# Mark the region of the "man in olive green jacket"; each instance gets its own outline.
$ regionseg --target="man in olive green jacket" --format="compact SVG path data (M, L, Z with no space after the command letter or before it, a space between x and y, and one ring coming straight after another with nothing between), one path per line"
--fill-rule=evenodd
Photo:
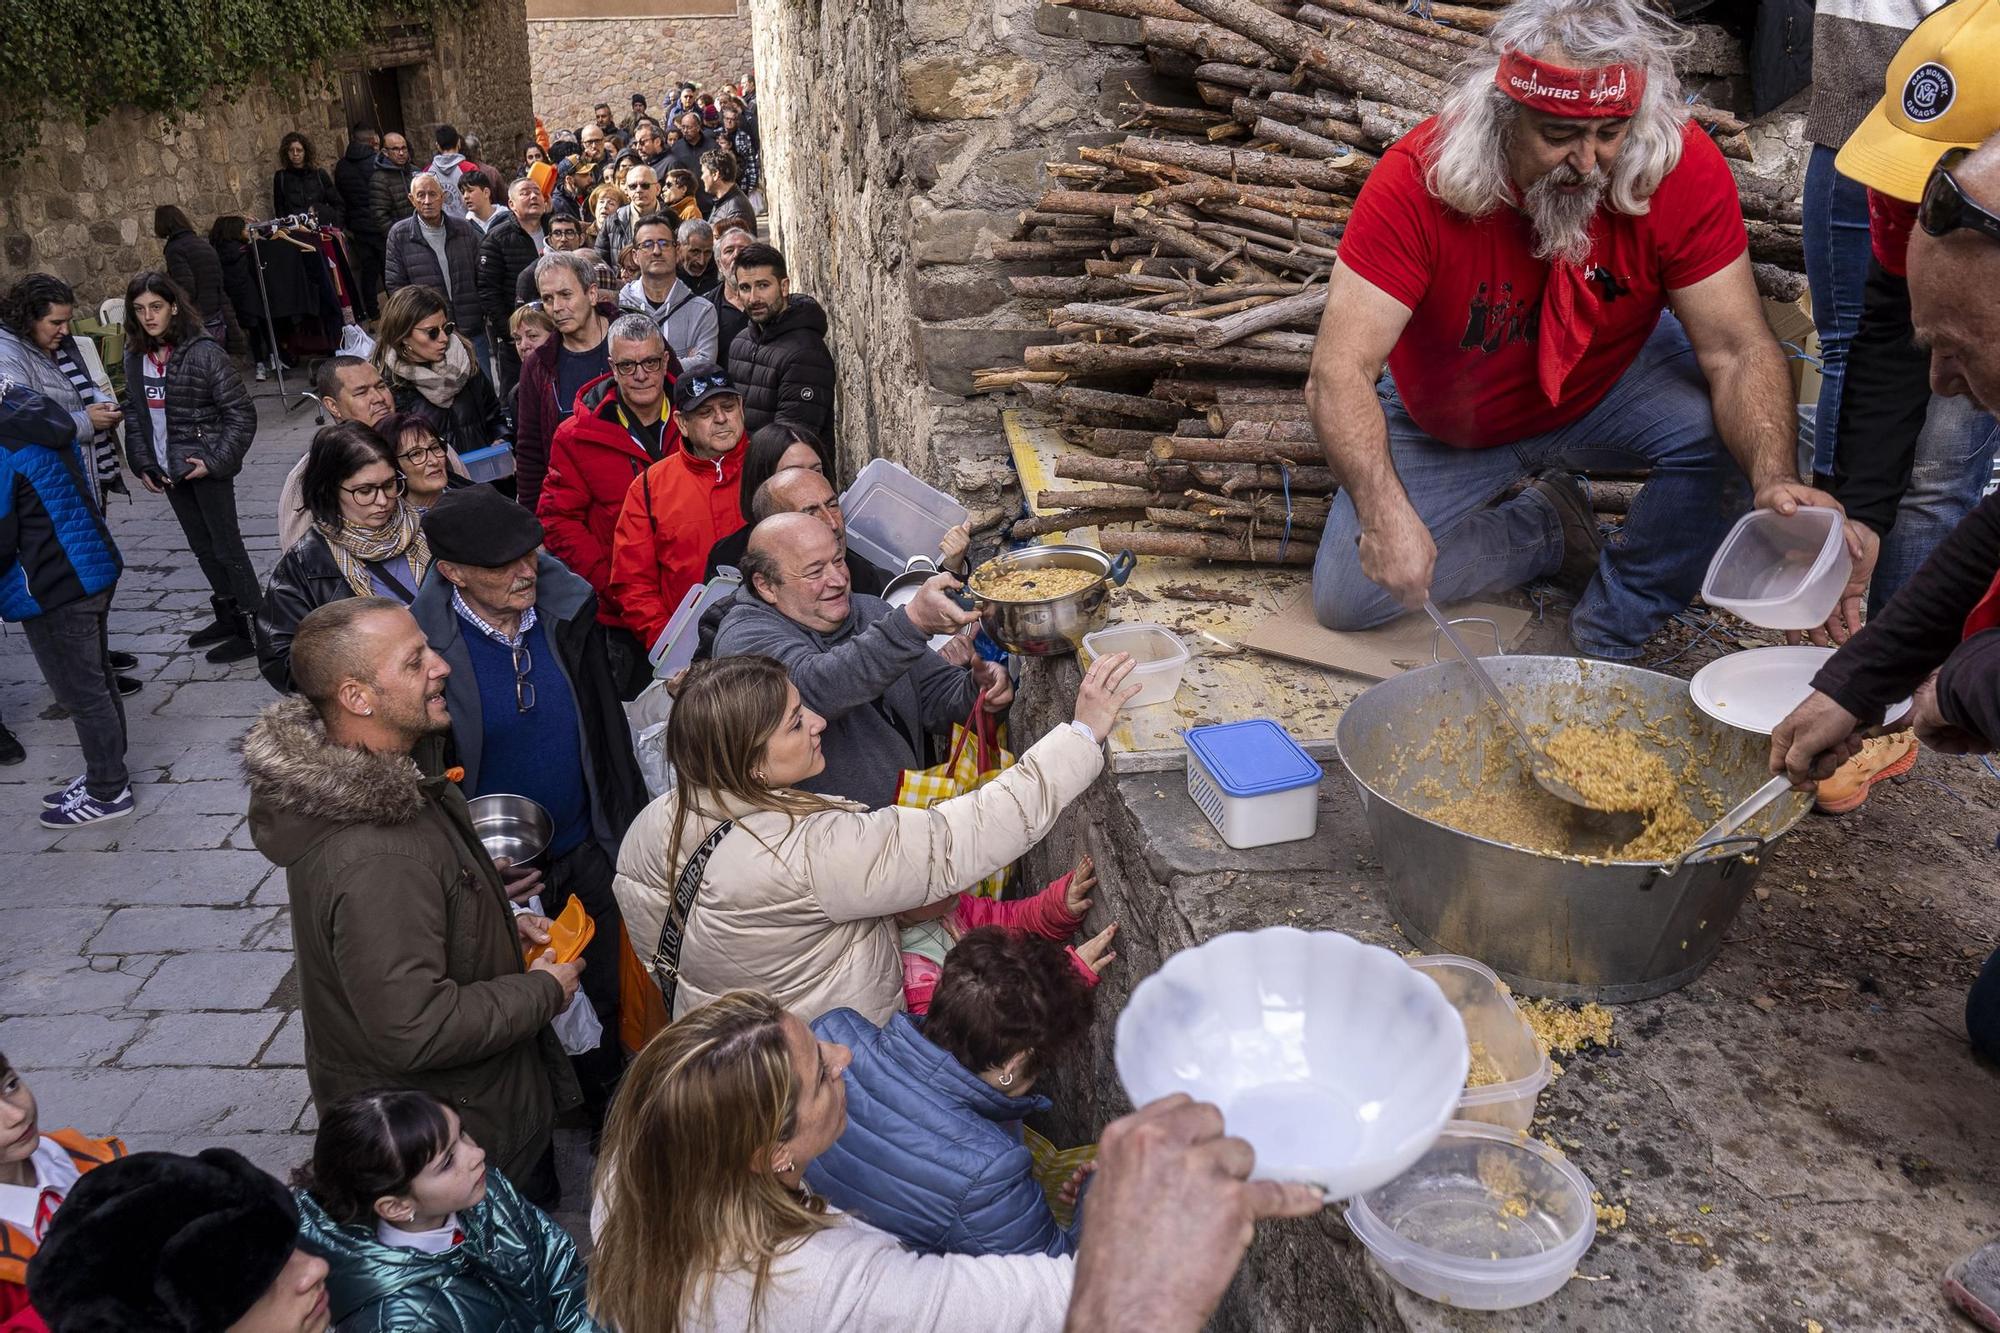
M327 604L304 617L292 646L292 669L299 693L268 707L249 731L242 749L251 789L249 828L258 850L286 872L304 1017L306 1070L317 1109L355 1092L400 1086L428 1091L458 1109L466 1129L531 1201L551 1206L558 1193L551 1150L554 1116L582 1100L550 1022L575 998L582 963L523 965L522 945L547 939L545 918L512 915L508 886L478 841L460 789L435 769L450 720L443 692L449 669L402 605L384 598L353 598ZM512 889L525 896L532 883L517 878Z

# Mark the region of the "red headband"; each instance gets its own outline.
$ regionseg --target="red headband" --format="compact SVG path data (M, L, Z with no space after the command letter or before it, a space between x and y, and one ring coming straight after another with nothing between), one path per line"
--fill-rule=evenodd
M1578 69L1546 63L1518 51L1503 53L1495 74L1495 83L1506 95L1521 104L1552 115L1571 118L1630 117L1636 113L1646 85L1644 69L1620 62L1593 69Z

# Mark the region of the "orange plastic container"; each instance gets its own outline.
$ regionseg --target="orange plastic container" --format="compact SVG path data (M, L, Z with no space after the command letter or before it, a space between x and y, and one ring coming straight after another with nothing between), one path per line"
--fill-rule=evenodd
M575 961L595 936L595 921L584 911L580 898L572 896L563 911L551 922L549 944L529 946L523 955L525 963L531 966L545 954L553 952L555 963L566 963Z

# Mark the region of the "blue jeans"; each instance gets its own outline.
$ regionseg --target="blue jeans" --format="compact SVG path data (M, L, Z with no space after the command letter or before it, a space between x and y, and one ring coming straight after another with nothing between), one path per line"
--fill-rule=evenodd
M1833 167L1837 150L1814 144L1808 161L1803 196L1805 264L1822 357L1822 383L1815 416L1812 473L1829 476L1833 471L1847 350L1861 320L1870 252L1870 235L1865 186L1839 174Z
M1978 503L1992 474L1996 448L2000 446L2000 422L1967 397L1946 398L1933 394L1916 448L1908 487L1899 503L1891 532L1884 537L1869 592L1868 613L1875 616L1964 516Z
M1570 639L1586 656L1633 661L1662 622L1692 601L1720 538L1749 504L1749 486L1716 435L1707 385L1679 321L1666 313L1634 363L1592 410L1574 424L1507 445L1465 450L1437 443L1413 423L1387 376L1378 386L1395 468L1410 502L1437 542L1431 594L1439 603L1521 585L1559 569L1564 552L1559 514L1548 500L1531 490L1495 505L1512 483L1556 463L1585 467L1651 466L1651 475L1571 615ZM1361 525L1345 490L1334 501L1314 567L1315 612L1321 623L1338 630L1365 629L1397 617L1404 608L1361 572L1357 545Z
M495 385L497 390L498 381L491 353L489 335L483 331L468 336L474 352L475 363L491 384Z
M45 682L60 705L68 711L86 764L86 787L92 798L109 803L123 794L131 780L126 763L127 732L125 715L115 673L108 664L107 617L115 586L20 622Z
M2000 1061L2000 951L1996 951L1987 961L1968 995L1966 1019L1969 1038L1975 1051L1991 1060Z

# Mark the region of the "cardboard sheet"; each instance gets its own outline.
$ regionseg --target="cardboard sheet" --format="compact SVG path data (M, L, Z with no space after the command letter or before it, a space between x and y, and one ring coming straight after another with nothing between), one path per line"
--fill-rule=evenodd
M1432 664L1435 648L1446 660L1453 656L1449 645L1443 644L1429 618L1420 611L1367 631L1333 631L1315 621L1309 588L1300 590L1274 613L1257 623L1241 641L1243 646L1274 657L1373 679L1384 679L1408 669ZM1499 649L1510 653L1525 639L1531 612L1480 601L1461 601L1441 608L1450 619L1485 618L1497 625ZM1496 632L1482 623L1457 625L1460 636L1475 654L1491 652Z

